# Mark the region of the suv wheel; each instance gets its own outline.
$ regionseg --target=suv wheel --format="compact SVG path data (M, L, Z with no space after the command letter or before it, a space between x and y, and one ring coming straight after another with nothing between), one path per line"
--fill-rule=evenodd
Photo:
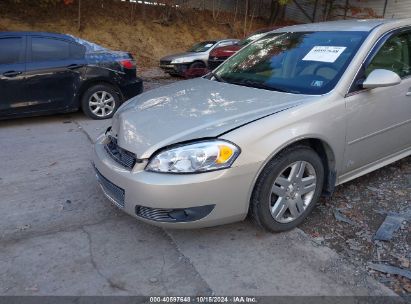
M82 109L84 113L88 116L93 119L106 119L111 118L120 105L120 98L116 91L110 86L105 84L100 84L91 87L84 93L81 101L82 105Z
M255 186L250 205L250 212L253 219L258 225L270 231L277 232L289 230L299 225L311 212L320 198L322 191L324 179L324 168L321 160L317 153L309 147L303 146L295 146L284 150L270 161L263 170Z

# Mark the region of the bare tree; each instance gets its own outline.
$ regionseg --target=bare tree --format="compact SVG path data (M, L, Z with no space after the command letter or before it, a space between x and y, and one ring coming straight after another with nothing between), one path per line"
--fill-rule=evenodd
M271 0L270 7L270 15L268 20L268 24L271 25L275 24L277 23L279 19L283 18L285 13L285 8L288 3L292 1L290 0Z
M214 22L216 22L219 15L221 11L221 0L213 0L212 5L212 14ZM216 7L216 3L217 1L217 5Z
M243 36L245 36L246 35L247 27L248 12L249 6L249 0L246 0L245 3L245 8L244 19Z
M81 31L82 26L81 21L81 0L78 0L78 31Z
M234 17L233 24L235 25L237 17L238 9L239 0L236 0L235 8Z
M252 2L254 3L252 6L252 11L249 27L247 32L250 32L252 29L253 22L255 17L256 12L257 4L256 2ZM247 34L246 32L245 34Z

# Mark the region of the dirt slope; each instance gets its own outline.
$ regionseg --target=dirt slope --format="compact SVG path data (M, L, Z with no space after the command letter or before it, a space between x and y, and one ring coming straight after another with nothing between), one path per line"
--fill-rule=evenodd
M223 24L221 20L229 20L227 16L220 16L218 21L213 22L210 12L192 11L174 12L168 25L160 24L164 19L165 9L161 7L147 7L143 10L142 6L128 3L105 1L90 1L83 1L82 12L82 30L78 31L77 7L73 5L59 5L48 7L41 7L30 4L26 1L16 4L0 1L0 31L24 30L35 31L46 31L68 33L94 42L113 49L119 49L131 52L136 58L140 66L152 66L157 64L160 57L175 52L179 52L186 49L191 45L202 40L210 39L239 37L236 33L240 32L240 22L235 26ZM255 20L252 30L265 25Z

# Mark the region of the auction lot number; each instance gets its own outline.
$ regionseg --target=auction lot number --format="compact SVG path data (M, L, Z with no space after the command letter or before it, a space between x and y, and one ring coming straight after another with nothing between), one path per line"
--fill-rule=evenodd
M257 303L256 298L252 297L237 297L215 296L208 296L186 297L180 297L173 296L169 297L150 297L150 303L199 303L197 304L205 303L203 304L210 303Z

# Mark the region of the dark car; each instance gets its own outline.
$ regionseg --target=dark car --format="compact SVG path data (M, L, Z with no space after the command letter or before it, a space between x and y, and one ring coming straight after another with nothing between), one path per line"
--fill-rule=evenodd
M142 92L143 88L142 80L136 76L136 65L132 55L126 52L112 51L90 42L69 35L34 32L0 32L0 118L7 118L69 112L75 111L81 108L85 114L94 119L101 119L110 118L115 112L122 102Z
M218 47L215 48L210 52L208 60L208 67L211 71L216 68L227 59L236 53L245 46L254 41L260 38L269 32L279 28L279 26L261 29L251 34L251 35L235 44L226 46Z

